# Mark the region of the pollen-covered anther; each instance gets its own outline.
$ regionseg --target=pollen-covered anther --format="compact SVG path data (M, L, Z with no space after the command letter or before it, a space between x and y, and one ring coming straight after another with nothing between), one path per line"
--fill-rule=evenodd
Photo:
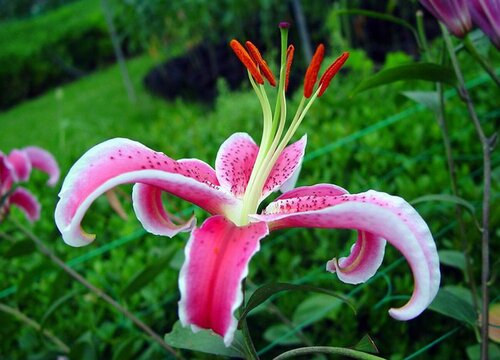
M248 53L246 49L235 39L230 41L230 46L238 58L248 70L254 79L258 84L264 84L264 80L257 67L254 61Z
M290 72L294 54L294 47L293 45L289 45L287 49L286 58L286 63L285 82L285 90L286 92L288 88Z
M340 56L329 66L320 79L319 84L320 90L317 97L320 97L324 93L333 78L338 72L342 67L347 60L349 56L349 52L345 52Z
M315 85L317 81L318 74L324 57L324 45L320 44L317 48L314 54L310 64L306 72L304 83L304 97L308 98L312 95Z
M276 86L276 81L274 76L266 61L263 58L260 52L256 46L252 42L248 41L245 44L249 54L254 61L261 73L268 81L271 86Z

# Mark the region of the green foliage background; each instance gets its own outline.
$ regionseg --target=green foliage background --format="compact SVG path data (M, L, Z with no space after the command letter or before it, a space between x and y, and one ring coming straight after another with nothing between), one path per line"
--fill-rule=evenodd
M72 83L48 90L45 94L0 114L0 148L3 152L33 144L52 150L58 160L63 174L90 147L111 137L128 137L139 141L174 158L197 157L213 165L219 144L234 132L245 131L258 140L261 129L260 106L249 86L231 93L223 82L219 83L220 95L212 107L180 100L165 102L148 94L142 86L142 78L158 59L143 55L126 62L139 98L136 103L128 102L117 66L111 66ZM450 194L450 188L440 131L431 112L402 97L401 91L418 89L431 90L431 85L418 82L404 82L374 89L353 97L349 95L360 81L374 72L376 65L360 50L352 50L349 61L330 89L311 110L297 135L308 134L307 155L298 184L335 183L354 193L372 189L399 195L410 201L427 194ZM358 310L356 316L344 305L322 295L296 292L275 298L273 303L296 327L305 321L315 320L303 328L303 334L315 345L352 346L368 332L385 358L404 359L455 328L453 337L430 349L424 356L437 359L464 358L467 347L474 346L475 340L466 325L431 311L410 322L397 322L387 315L388 308L402 304L413 289L411 273L397 251L389 246L380 275L365 286L354 287L343 284L324 270L325 262L335 256L346 254L355 238L350 231L295 230L273 234L265 240L250 266L250 290L257 285L272 282L292 282L316 285L348 294ZM39 196L43 206L42 219L31 227L51 249L94 284L113 296L160 334L169 332L177 318L177 278L187 234L168 239L145 233L133 214L127 186L120 195L129 217L125 222L112 212L104 197L95 202L85 219L84 228L97 234L97 240L88 248L71 248L64 245L55 227L52 216L58 190L43 187L46 177L35 172L32 179L26 186ZM124 318L116 313L27 244L23 236L12 224L2 223L0 230L11 235L14 241L0 241L0 302L15 308L57 336L71 348L70 359L149 359L167 357L160 348ZM449 88L448 116L462 197L479 206L481 195L481 150L463 105ZM10 315L0 311L0 358L52 358L59 352L47 337ZM294 336L281 340L280 336L290 330L267 306L250 315L249 322L258 349L265 350L263 357L267 358L304 341ZM489 134L497 127L499 93L475 63L462 53L462 59L479 114ZM429 224L440 250L459 249L453 204L429 202L415 206ZM492 244L494 253L498 254L500 214L499 201L500 158L497 151L493 155ZM15 41L11 52L23 53L30 67L45 66L48 75L52 67L38 60L44 40L31 47ZM479 275L480 235L470 215L465 217L477 279ZM464 286L463 274L454 267L442 266L443 286ZM169 210L185 218L194 210L200 224L207 215L183 202L168 201ZM9 32L32 33L35 21L1 27L0 36L3 44ZM387 55L384 67L413 62L412 58L402 52ZM66 44L73 27L68 23L48 44ZM297 108L300 93L290 95L289 109ZM22 215L14 209L11 216L24 223ZM327 50L332 61L341 49ZM207 357L186 352L188 358ZM180 48L174 48L166 56L176 55ZM15 76L10 67L4 74ZM95 15L95 25L103 21ZM55 16L51 21L61 23Z

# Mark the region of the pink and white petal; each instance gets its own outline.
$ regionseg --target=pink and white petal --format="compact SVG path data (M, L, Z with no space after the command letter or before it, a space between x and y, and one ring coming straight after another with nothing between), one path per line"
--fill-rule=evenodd
M345 283L354 284L364 283L374 275L382 263L385 251L386 240L374 234L364 231L358 231L358 239L352 247L350 255L337 260L336 258L328 261L326 267L327 271L337 274L338 278Z
M275 199L275 202L279 200L290 199L294 198L307 197L317 198L318 197L333 196L337 196L341 195L348 194L348 191L339 186L332 184L315 184L317 185L299 187L286 192L282 194L282 195ZM318 207L322 208L323 206Z
M13 172L14 170L12 166L8 161L6 155L0 152L0 194L5 194L12 186L14 180L13 177L15 175Z
M134 185L132 199L133 197L133 205L136 216L146 230L151 233L157 235L162 235L172 237L181 232L191 231L196 224L196 219L193 215L186 223L178 225L174 224L165 210L162 201L162 189L150 185L138 183Z
M25 152L21 150L13 149L7 157L7 160L12 170L13 168L14 181L25 181L29 178L31 171L32 165L31 167L31 162L29 158Z
M35 197L26 189L21 187L17 187L10 196L8 200L9 204L17 206L25 215L29 221L33 222L38 220L40 216L40 210L41 206Z
M278 190L284 187L283 191L291 190L295 185L299 173L301 168L307 142L307 135L304 135L300 140L286 147L280 155L269 175L264 186L261 200L267 197L270 193Z
M440 278L439 261L434 240L426 223L416 211L402 198L374 191L359 194L334 196L316 196L292 198L278 200L270 204L266 209L263 215L254 215L250 217L256 221L267 221L271 230L288 227L345 228L356 229L372 233L385 239L402 253L408 261L414 277L415 287L411 299L404 307L389 310L391 316L400 320L409 320L419 315L432 301L436 295L439 288Z
M142 183L152 185L201 207L211 213L223 213L235 206L239 206L239 201L230 194L216 185L211 183L205 172L206 168L190 167L190 162L180 163L159 152L154 151L139 143L131 140L118 138L98 144L86 152L72 167L63 183L55 213L56 224L63 235L64 241L73 246L82 246L94 241L95 235L86 233L80 228L80 223L87 209L95 199L106 191L116 186L127 183Z
M202 179L209 184L218 186L220 185L215 171L211 166L204 162L198 159L181 159L176 162L180 165L178 172L188 177L192 177L193 174L196 173L198 177Z
M241 304L243 298L241 283L248 273L248 264L251 258L260 249L260 240L268 234L268 228L264 222L250 224L243 227L238 227L223 216L214 216L207 219L200 228L194 229L185 250L186 259L180 272L179 281L181 296L179 303L179 316L181 323L185 326L190 325L194 331L201 328L210 329L224 338L224 342L227 347L231 344L237 325L237 320L233 314Z
M34 146L30 146L22 149L28 157L31 163L32 167L36 168L48 174L49 176L48 185L53 186L56 184L59 179L60 175L60 170L56 160L49 152L41 148Z
M221 146L217 154L215 166L217 176L221 185L235 196L239 198L243 196L249 181L258 153L259 149L251 137L246 133L235 133L228 138Z

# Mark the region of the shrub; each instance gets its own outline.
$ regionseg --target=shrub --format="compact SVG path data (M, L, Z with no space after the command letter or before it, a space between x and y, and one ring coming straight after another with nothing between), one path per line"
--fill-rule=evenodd
M113 52L105 21L97 0L76 2L34 19L5 22L0 27L0 91L0 109L4 109L22 100L39 94L50 87L80 76L86 72L111 61Z

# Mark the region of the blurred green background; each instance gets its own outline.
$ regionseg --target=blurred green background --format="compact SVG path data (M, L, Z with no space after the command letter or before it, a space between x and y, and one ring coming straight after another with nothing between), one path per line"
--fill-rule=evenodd
M372 189L399 195L410 201L428 194L451 194L442 137L432 112L401 95L407 90L433 90L433 84L415 81L399 82L350 96L358 83L376 71L418 60L418 47L409 31L396 24L360 15L337 15L336 10L360 8L379 11L415 23L416 1L288 1L126 0L44 0L0 1L0 150L4 152L34 144L50 150L57 158L63 174L89 147L112 137L129 137L175 158L199 158L213 165L219 145L234 132L246 131L259 140L261 128L261 108L247 81L235 86L215 69L208 80L202 78L211 63L200 44L212 50L234 38L252 41L261 48L276 74L279 45L278 21L292 21L290 40L296 46L295 91L289 95L289 107L294 110L300 101L302 80L310 50L323 41L327 49L328 64L343 51L351 51L351 57L328 91L313 107L296 136L308 133L308 147L298 186L324 182L337 184L354 193ZM394 359L426 358L445 359L476 358L477 342L469 324L430 310L411 322L398 322L389 317L386 310L405 302L414 287L409 268L395 249L389 246L380 272L366 285L348 286L324 270L325 262L335 256L346 254L355 238L351 231L298 230L274 233L265 240L250 266L250 290L268 282L289 282L315 285L345 293L357 308L356 316L343 304L325 295L295 292L274 298L249 316L249 324L257 348L265 359L294 347L307 345L352 346L369 333L383 357ZM130 322L69 277L33 246L13 224L1 223L0 231L11 236L0 241L0 303L17 312L0 311L0 359L52 359L64 353L47 331L69 347L71 359L137 359L170 358L166 352ZM177 280L187 234L170 239L146 234L133 214L129 186L117 193L129 218L125 221L112 211L105 197L97 200L84 220L85 229L97 234L97 240L87 248L70 248L63 243L52 219L58 190L44 187L45 176L36 172L26 186L39 197L43 207L41 220L29 227L50 249L95 285L111 295L163 337L177 320ZM447 112L461 196L479 208L482 194L482 168L481 149L462 103L452 88L447 88ZM459 250L454 204L444 202L422 202L415 205L432 230L442 256L442 286L468 297L460 261L448 259ZM459 56L481 120L490 134L497 128L499 115L499 91L483 71L466 53ZM497 265L500 217L499 200L500 156L494 151L491 226L493 265ZM480 236L471 213L464 214L476 279L480 273ZM168 201L169 210L183 218L195 211L200 225L206 214L180 201ZM163 98L146 87L148 73L163 86ZM230 64L230 52L214 50L217 65ZM426 13L425 22L431 39L437 34L435 21ZM485 45L483 51L499 66L496 49ZM212 356L185 351L185 358L208 358ZM21 213L13 209L11 217L25 223ZM168 77L161 79L161 66L167 66ZM498 296L498 289L493 287L492 300Z

